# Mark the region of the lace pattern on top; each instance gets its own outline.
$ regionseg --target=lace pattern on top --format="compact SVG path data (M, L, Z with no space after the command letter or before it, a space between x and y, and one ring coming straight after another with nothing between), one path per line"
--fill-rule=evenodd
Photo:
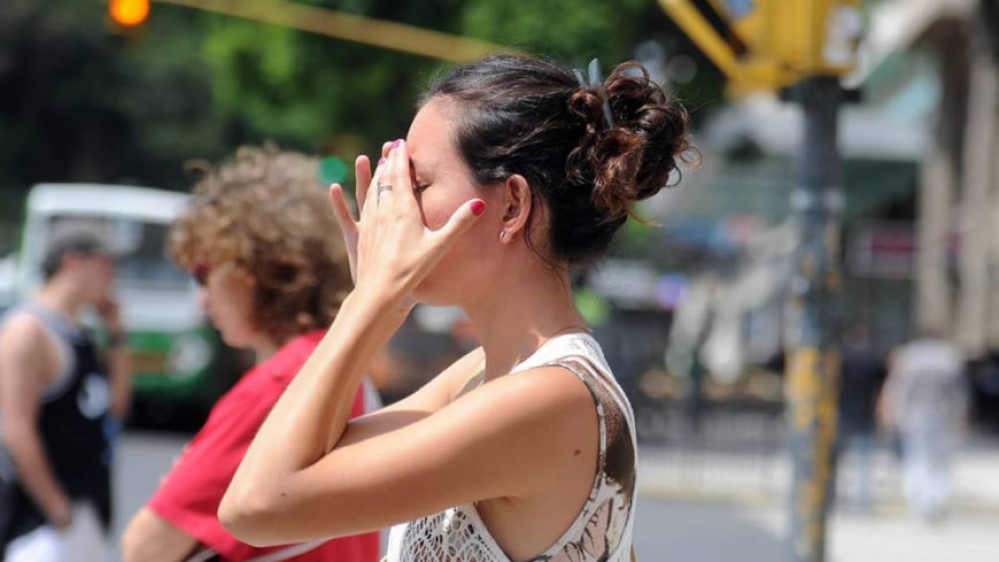
M628 560L632 541L636 456L633 414L623 392L612 377L596 342L585 334L570 334L551 341L514 371L544 366L558 365L571 371L586 384L594 398L599 421L599 449L597 470L589 496L580 513L558 541L531 562L622 562ZM511 562L485 526L474 504L457 507L392 528L388 546L387 562Z

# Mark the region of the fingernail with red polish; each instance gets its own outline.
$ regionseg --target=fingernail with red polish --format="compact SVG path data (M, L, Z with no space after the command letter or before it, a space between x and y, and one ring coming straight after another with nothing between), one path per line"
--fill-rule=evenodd
M383 165L383 164L388 161L383 157L379 159L377 163L379 165Z
M396 139L392 144L392 148L396 148L400 146L402 143L403 142L402 139Z
M486 205L482 200L477 200L471 203L471 210L475 216L480 216L485 210Z

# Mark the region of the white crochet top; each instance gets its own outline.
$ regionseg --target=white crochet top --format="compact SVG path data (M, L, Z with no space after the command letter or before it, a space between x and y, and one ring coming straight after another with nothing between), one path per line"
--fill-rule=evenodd
M637 461L633 412L622 390L614 379L597 342L588 334L572 333L555 337L543 344L535 353L515 367L511 374L542 366L558 365L569 369L587 385L593 395L599 421L599 453L597 470L589 498L569 528L549 549L534 558L531 562L625 562L630 560L635 505L634 498ZM386 562L510 562L485 525L474 505L463 505L392 528L388 540Z

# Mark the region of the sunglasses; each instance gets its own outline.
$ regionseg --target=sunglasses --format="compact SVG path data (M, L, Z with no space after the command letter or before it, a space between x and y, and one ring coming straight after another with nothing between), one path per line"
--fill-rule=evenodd
M199 264L191 269L189 272L191 276L198 285L204 287L207 283L207 279L211 272L210 266L203 264Z

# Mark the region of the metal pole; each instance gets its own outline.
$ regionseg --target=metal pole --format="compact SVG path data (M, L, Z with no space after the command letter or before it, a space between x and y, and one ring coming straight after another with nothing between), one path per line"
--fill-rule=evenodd
M792 483L789 544L792 562L821 562L825 560L827 520L834 469L837 421L838 362L834 309L840 285L838 265L840 228L839 221L843 198L839 186L840 161L837 149L837 117L843 91L835 77L812 77L801 82L794 90L802 107L804 119L804 142L798 160L798 188L791 198L799 230L799 246L795 256L795 269L788 311L786 393L788 409L789 447L792 458Z

